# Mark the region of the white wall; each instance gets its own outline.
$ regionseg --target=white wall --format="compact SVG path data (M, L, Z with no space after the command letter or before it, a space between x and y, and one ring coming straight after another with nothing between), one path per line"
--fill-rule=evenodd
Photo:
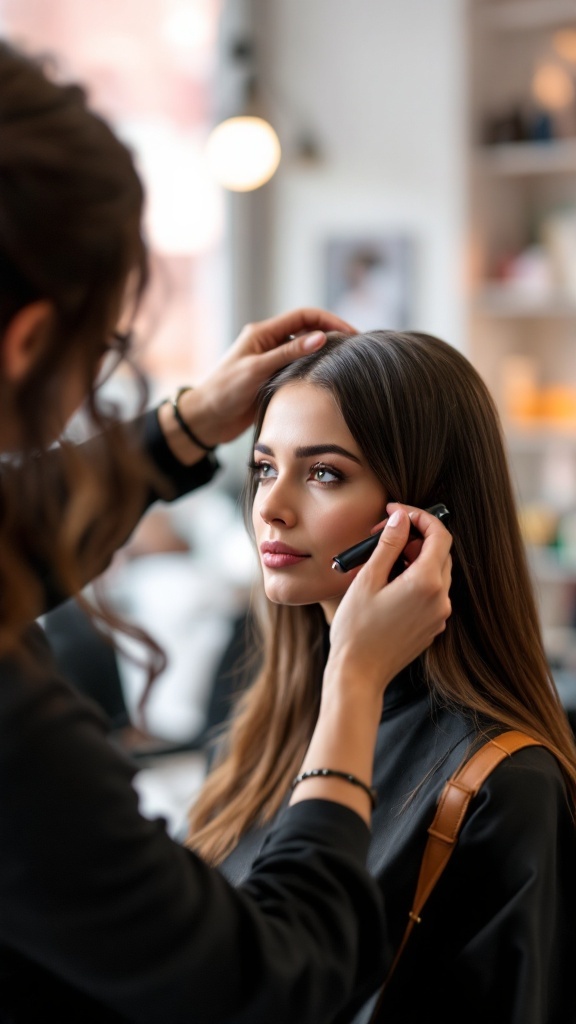
M325 305L322 254L323 241L329 236L403 229L414 234L417 244L417 274L412 327L436 333L465 351L464 323L465 137L465 105L464 0L255 0L259 32L263 41L264 85L270 88L271 107L288 137L295 122L314 128L324 152L324 162L311 169L302 166L288 154L268 189L272 246L266 253L270 274L269 312L304 304Z

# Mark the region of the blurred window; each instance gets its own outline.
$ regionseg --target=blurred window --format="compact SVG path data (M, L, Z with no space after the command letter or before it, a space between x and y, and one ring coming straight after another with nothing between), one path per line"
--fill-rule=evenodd
M133 150L147 193L145 225L151 253L152 279L146 302L139 316L140 363L150 376L153 400L212 365L224 347L224 203L222 191L210 176L204 155L206 138L212 125L217 61L217 34L222 0L37 0L0 0L0 30L5 38L32 55L48 56L62 79L78 79L87 89L92 106L103 115Z

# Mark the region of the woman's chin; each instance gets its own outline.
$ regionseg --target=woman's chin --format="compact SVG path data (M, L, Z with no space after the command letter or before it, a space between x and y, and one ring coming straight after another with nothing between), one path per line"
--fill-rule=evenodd
M318 603L319 598L304 592L299 588L295 588L289 585L284 581L269 581L268 585L265 585L265 592L266 596L271 603L286 606L304 606Z
M320 605L328 624L330 624L343 595L325 597L322 593L304 593L293 588L282 586L277 586L272 583L265 587L265 594L270 603L288 607L303 607L315 605Z

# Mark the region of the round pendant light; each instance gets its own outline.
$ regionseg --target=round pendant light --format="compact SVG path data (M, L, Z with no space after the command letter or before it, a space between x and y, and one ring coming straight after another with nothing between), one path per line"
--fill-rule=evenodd
M269 122L262 117L248 114L228 118L219 123L212 131L208 140L206 153L209 165L217 181L226 189L243 192L259 188L272 178L279 165L281 157L281 147L277 134Z

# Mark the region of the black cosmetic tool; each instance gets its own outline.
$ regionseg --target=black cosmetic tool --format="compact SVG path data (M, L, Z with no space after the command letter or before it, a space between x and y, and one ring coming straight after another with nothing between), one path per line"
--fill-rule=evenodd
M333 557L332 568L340 572L344 573L366 562L377 546L378 540L383 531L383 529ZM451 514L444 504L438 503L425 510L433 515L445 524ZM398 560L394 567L392 575L397 575L406 567ZM411 526L409 535L409 539L422 537L416 528Z

